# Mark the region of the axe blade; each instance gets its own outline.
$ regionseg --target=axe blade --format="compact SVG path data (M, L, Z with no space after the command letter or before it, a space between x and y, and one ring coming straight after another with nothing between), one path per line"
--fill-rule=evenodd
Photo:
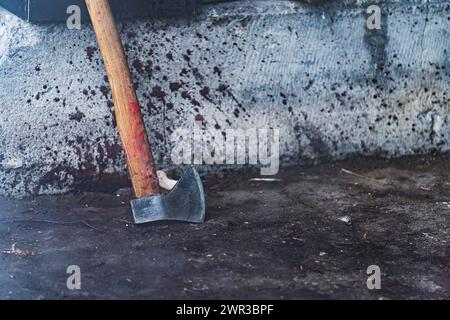
M200 178L197 172L193 167L189 167L175 186L172 191L165 195L161 195L145 197L131 201L131 205L135 223L140 224L151 222L166 220L170 220L194 223L203 223L205 219L205 202L203 186Z

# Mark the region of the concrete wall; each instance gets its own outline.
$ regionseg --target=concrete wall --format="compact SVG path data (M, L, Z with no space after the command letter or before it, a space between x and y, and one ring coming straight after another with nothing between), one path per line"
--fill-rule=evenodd
M379 1L383 13L382 30L367 31L365 8L376 1L321 2L317 5L293 1L242 1L206 6L195 20L151 23L144 21L122 23L120 28L134 76L157 162L161 166L172 167L169 155L171 149L170 134L179 127L193 127L194 119L202 120L207 127L222 132L229 128L276 127L281 129L282 165L346 158L350 155L373 155L390 157L450 149L449 111L450 101L450 5L448 1ZM22 22L0 9L0 194L18 196L29 194L60 193L76 187L92 188L126 182L126 167L114 121L112 99L93 32L87 24L80 30L69 30L63 25L32 25ZM217 171L224 167L215 166L208 169Z

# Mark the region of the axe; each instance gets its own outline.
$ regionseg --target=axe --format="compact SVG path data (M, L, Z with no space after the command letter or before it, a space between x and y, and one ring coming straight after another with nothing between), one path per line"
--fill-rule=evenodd
M115 22L110 5L108 0L85 0L103 59L111 88L114 102L117 125L126 156L128 168L136 198L131 204L135 222L139 224L162 220L174 220L195 223L203 223L205 218L205 203L203 187L200 177L193 167L189 167L168 194L161 194L158 182L158 176L156 172L147 134L127 60Z

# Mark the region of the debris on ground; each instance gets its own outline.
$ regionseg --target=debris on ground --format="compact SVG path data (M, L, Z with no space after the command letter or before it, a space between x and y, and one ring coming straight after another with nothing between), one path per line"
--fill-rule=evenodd
M18 256L24 257L31 256L35 255L35 252L31 251L32 250L20 249L16 247L17 244L15 243L13 244L12 244L11 248L3 251L4 254L12 254Z
M15 299L57 298L127 299L280 299L450 299L450 263L448 256L450 245L449 184L450 154L439 156L412 157L394 160L360 159L308 167L283 168L276 177L283 183L254 183L251 174L229 174L224 177L209 177L205 186L207 201L207 221L201 225L167 222L138 226L133 224L129 202L133 194L126 189L111 194L82 192L60 196L48 196L18 200L0 199L0 248L9 248L0 255L0 299L10 297L13 291ZM66 288L66 268L71 265L79 265L83 278L83 292L72 292ZM367 290L367 269L374 264L381 269L381 290ZM12 243L31 244L36 254ZM28 259L9 259L8 255L28 256ZM342 168L348 168L353 174L343 173ZM421 185L433 191L421 190Z

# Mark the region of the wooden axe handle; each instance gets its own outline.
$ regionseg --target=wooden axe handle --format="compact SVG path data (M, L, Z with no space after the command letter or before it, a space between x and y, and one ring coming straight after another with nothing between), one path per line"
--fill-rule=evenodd
M160 193L156 171L154 167L153 159L149 144L146 130L143 121L137 97L126 56L123 47L108 0L85 0L97 38L100 50L102 54L112 92L115 107L116 121L121 139L127 158L128 168L136 197L140 198L146 196L156 195Z

